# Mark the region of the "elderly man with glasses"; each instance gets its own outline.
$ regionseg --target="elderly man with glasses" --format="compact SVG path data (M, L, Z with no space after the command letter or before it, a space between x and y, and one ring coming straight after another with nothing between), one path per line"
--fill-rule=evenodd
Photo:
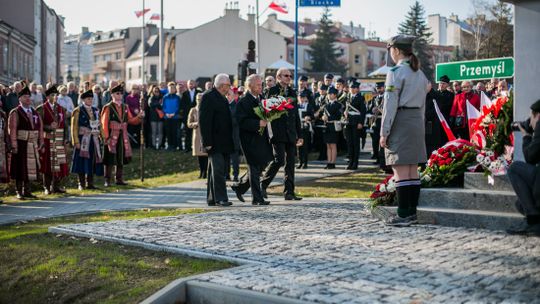
M298 110L297 97L297 93L295 89L291 87L292 74L291 71L285 68L281 68L277 72L276 76L278 83L265 93L265 98L277 96L281 96L292 100L294 107L288 110L288 113L271 122L269 130L270 139L273 147L274 155L274 159L267 167L261 181L263 197L267 198L266 189L272 181L281 167L285 166L284 187L284 194L285 200L301 200L301 198L295 195L294 191L295 187L294 181L295 167L296 147L302 145L303 141L301 137L301 125Z
M123 179L123 166L127 164L131 161L132 151L128 136L127 125L137 125L141 123L144 117L144 111L140 111L135 117L128 109L128 106L123 101L124 89L122 85L118 85L111 89L112 101L107 104L103 107L103 111L101 115L101 121L105 142L103 162L105 166L105 187L111 186L111 179L113 167L116 167L116 185L127 185Z

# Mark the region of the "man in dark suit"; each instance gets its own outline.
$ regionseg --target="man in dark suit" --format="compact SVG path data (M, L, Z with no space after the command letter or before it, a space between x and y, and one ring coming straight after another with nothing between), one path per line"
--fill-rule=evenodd
M346 109L344 114L347 119L347 124L345 127L345 135L347 142L349 162L347 169L350 170L354 170L358 169L358 160L360 152L360 138L366 114L366 106L364 98L359 92L360 83L356 81L353 81L350 86L351 92L347 101L346 102Z
M234 145L232 135L232 118L225 94L229 91L231 84L228 74L218 74L214 81L214 89L207 91L203 94L199 111L199 126L201 134L203 147L208 152L209 162L209 167L207 195L207 203L211 206L215 205L226 206L233 205L228 199L225 178L226 172L226 160L234 149Z
M187 153L191 151L192 135L193 129L187 127L187 122L188 114L191 109L196 106L196 98L197 94L203 92L197 86L197 82L193 80L189 80L187 83L189 89L182 93L181 100L181 104L183 108L183 112L184 114L182 118L183 127L185 132L184 143L184 149Z
M515 205L517 210L522 214L526 216L527 228L507 231L512 234L519 234L540 236L540 99L530 106L531 112L528 121L516 123L522 135L522 149L525 162L516 160L510 165L508 172L508 177L516 194L518 199Z
M372 130L371 134L373 153L371 159L376 160L376 164L378 164L382 161L384 157L381 157L380 152L385 150L380 148L379 143L381 123L382 123L382 116L384 100L384 93L385 91L384 82L376 82L376 93L368 103L367 112L368 113L373 115L371 125Z
M241 178L240 182L232 187L240 201L244 201L242 195L251 187L253 205L268 205L269 201L265 201L261 190L260 179L262 171L269 162L273 159L272 150L268 136L267 121L261 119L255 113L254 109L260 105L260 98L262 91L262 79L258 74L253 74L248 77L245 84L248 88L248 93L243 96L239 101L236 108L236 116L239 126L241 146L248 165L248 173ZM260 128L264 128L261 135Z
M276 76L278 83L266 92L265 98L269 98L275 96L281 96L292 99L294 107L288 110L288 113L271 122L271 129L270 136L274 154L274 159L267 167L261 182L263 191L263 196L266 196L266 189L270 184L278 172L280 167L285 166L284 195L286 200L300 200L302 199L294 194L294 173L295 167L296 145L302 145L303 141L300 137L301 132L300 119L298 115L297 94L295 90L290 86L292 74L291 71L285 68L281 68L277 72Z

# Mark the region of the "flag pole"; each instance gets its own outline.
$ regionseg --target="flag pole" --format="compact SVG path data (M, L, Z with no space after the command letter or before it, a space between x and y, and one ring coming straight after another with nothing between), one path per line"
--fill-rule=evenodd
M163 21L164 17L163 10L164 12L163 5L163 0L161 0L160 19L159 43L159 76L158 78L160 83L163 82L164 68L164 63L163 50L164 46L163 31Z
M260 54L259 56L260 51L260 47L259 45L260 41L259 36L260 38L259 27L259 0L256 0L256 27L255 31L256 41L256 52L255 56L256 62L256 73L259 74L260 70Z
M142 16L141 44L142 48L141 53L141 74L142 80L140 94L141 94L140 99L140 111L144 111L144 96L145 74L145 62L144 58L145 46L145 0L143 0L142 3L143 6L142 11L143 15ZM144 182L144 118L141 123L140 138L139 142L140 164L140 176L141 182Z
M296 87L297 83L298 74L297 69L298 71L298 1L300 0L295 0L295 27L294 48L294 80L293 87Z

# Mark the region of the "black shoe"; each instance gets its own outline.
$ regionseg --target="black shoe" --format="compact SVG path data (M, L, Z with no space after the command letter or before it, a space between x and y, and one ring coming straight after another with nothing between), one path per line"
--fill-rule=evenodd
M330 164L328 164L323 168L326 169L330 169Z
M23 196L24 198L37 199L38 197L29 192L27 192L23 194Z
M261 193L263 197L263 198L267 199L268 197L266 189L267 188L261 187Z
M540 236L540 224L536 224L532 225L528 225L527 227L519 229L511 229L507 230L507 233L511 235L519 235L536 236Z
M89 185L85 188L91 190L99 190L99 188L94 186L95 185Z
M271 203L268 201L264 201L264 200L260 202L252 202L252 205L268 205Z
M227 207L233 205L233 203L228 201L220 201L215 204L223 207Z
M300 163L296 166L296 169L302 169L303 165L304 164Z
M216 206L216 203L212 201L213 202L207 202L207 205L210 206Z
M305 163L302 167L302 169L308 169L308 165L306 164Z
M118 181L117 180L116 185L121 186L126 186L129 184L123 181Z
M302 198L297 196L294 194L289 194L285 195L284 199L287 200L293 200L297 201L302 200Z
M237 185L233 185L232 184L231 189L235 192L236 196L240 202L245 202L244 198L243 197L242 192L241 194Z

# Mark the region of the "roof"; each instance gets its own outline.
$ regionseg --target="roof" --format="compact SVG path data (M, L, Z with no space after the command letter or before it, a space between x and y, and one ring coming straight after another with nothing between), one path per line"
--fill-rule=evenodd
M373 47L385 48L387 47L387 43L385 42L373 40L360 40L363 42L368 46Z
M91 37L90 42L93 43L97 43L122 39L128 38L129 34L129 31L126 27L126 29L116 29L111 31L103 32L97 32Z
M159 35L151 35L147 40L145 46L145 56L149 57L158 56L159 56ZM142 40L138 39L128 54L126 58L129 59L140 58L142 50L142 46L141 41Z
M446 51L450 52L454 51L454 47L452 46L435 45L430 45L433 50L442 51Z

